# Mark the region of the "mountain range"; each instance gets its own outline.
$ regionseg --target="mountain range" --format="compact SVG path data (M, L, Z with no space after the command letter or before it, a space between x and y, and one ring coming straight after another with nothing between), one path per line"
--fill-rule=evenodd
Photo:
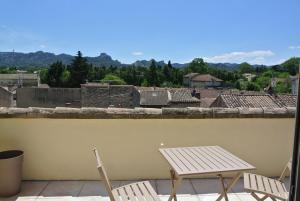
M31 53L9 52L0 52L0 67L15 67L19 68L24 69L31 67L49 67L53 63L57 61L61 61L65 64L70 64L74 56L66 54L58 54L58 55L48 52L38 51ZM149 67L151 63L151 60L139 60L131 64L124 64L117 60L112 59L112 57L106 53L102 53L98 56L94 57L86 57L88 62L96 66L123 66L132 65L145 67ZM210 63L210 65L217 68L221 68L229 70L233 70L238 68L239 64L233 63ZM188 65L188 63L181 64L179 63L172 63L173 67L180 68L184 67ZM157 64L161 66L165 65L165 61L156 61ZM254 65L255 68L259 65Z

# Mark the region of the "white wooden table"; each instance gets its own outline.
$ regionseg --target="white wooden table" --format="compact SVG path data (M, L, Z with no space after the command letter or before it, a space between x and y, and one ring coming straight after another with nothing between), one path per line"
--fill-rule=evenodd
M194 175L215 174L219 177L222 185L222 191L217 199L219 201L224 197L226 201L228 201L227 193L235 184L241 176L244 171L252 170L256 168L255 167L246 162L227 151L219 146L203 146L199 147L189 147L169 148L165 148L159 149L160 152L167 161L171 167L170 169L172 184L172 191L168 200L170 201L174 198L175 201L177 200L176 195L176 191L180 185L183 178ZM228 172L237 173L232 179L226 187L224 181L223 174Z

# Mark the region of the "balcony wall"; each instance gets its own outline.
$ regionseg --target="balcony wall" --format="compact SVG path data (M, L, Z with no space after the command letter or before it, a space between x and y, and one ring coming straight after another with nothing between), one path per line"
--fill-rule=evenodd
M113 179L169 178L168 165L157 150L162 147L217 145L221 146L253 165L257 167L257 172L267 176L278 176L291 155L293 140L294 118L276 118L276 116L255 118L191 118L187 119L181 118L121 119L100 119L74 118L70 119L56 118L48 118L38 115L34 118L28 116L24 119L24 113L20 116L9 116L9 112L5 113L0 114L0 150L11 149L21 149L25 151L25 156L23 173L24 179L37 180L90 180L99 179L96 169L96 165L91 151L93 147L98 147L109 175Z

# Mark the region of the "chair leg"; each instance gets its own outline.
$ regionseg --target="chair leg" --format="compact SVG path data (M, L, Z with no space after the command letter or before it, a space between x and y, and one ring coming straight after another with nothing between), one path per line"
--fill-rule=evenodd
M271 200L276 201L276 199L267 195L265 195L261 198L256 194L253 192L251 192L251 194L255 199L259 201L263 201L268 198L273 199Z
M253 192L251 192L251 195L258 201L263 201L264 199L259 197Z

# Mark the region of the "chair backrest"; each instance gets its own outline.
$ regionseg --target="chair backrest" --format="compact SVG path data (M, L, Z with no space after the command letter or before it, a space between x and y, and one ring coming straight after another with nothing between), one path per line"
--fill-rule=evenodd
M291 157L290 160L289 160L281 174L280 179L279 177L279 181L283 181L283 180L285 177L286 172L288 169L290 173L291 171L292 161Z
M112 187L110 181L108 177L105 169L103 165L102 161L100 157L97 149L95 147L93 150L96 160L97 164L97 168L101 177L102 178L105 185L105 187L109 195L111 201L115 201L115 200L112 193Z

